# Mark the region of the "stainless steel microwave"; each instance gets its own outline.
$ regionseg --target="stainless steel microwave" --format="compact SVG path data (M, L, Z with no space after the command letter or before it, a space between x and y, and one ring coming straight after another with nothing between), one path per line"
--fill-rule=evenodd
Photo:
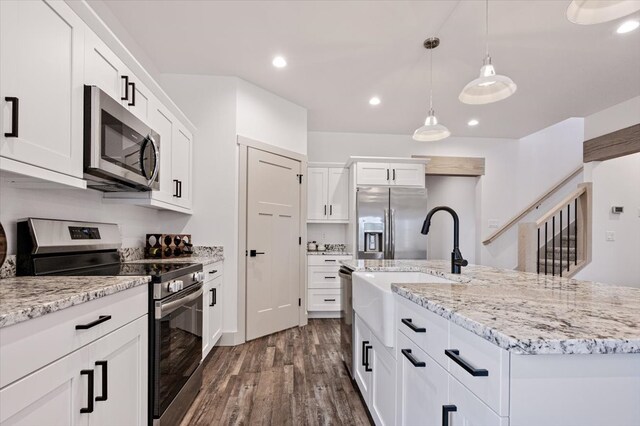
M160 135L139 119L123 105L95 86L84 86L84 177L88 182L87 187L106 192L121 192L159 190L160 144Z

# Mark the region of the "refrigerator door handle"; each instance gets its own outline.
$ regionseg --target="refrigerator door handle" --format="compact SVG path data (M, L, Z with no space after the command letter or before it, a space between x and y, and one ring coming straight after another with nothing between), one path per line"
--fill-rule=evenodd
M391 208L389 218L389 259L395 259L395 209Z
M383 251L384 259L389 259L390 251L390 226L389 213L389 209L384 209L384 229L383 240L384 238L383 247Z

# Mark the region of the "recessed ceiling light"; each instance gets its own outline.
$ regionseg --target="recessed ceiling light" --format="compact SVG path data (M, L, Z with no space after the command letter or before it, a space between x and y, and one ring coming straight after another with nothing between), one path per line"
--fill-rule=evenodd
M375 106L380 104L381 102L380 98L376 96L374 96L369 100L369 104Z
M640 26L640 22L637 20L628 20L623 23L618 27L616 31L618 34L622 34L630 32L636 29Z
M476 119L472 119L470 120L469 120L467 124L469 125L467 126L475 126L479 124L479 121Z
M272 62L273 66L277 68L281 68L286 67L287 63L284 57L280 56L276 56L273 60Z

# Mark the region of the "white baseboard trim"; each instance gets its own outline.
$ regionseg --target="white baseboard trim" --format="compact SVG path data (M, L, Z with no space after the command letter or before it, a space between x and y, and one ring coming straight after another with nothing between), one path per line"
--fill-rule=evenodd
M308 318L312 319L313 318L340 318L341 316L341 312L337 311L311 311L309 312L308 313Z

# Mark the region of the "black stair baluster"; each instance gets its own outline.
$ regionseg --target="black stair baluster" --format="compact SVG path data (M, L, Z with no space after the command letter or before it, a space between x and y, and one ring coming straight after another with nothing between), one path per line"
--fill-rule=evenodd
M571 204L570 206L570 202L567 207L567 252L568 256L567 257L567 272L571 271L570 270L570 259L569 255L570 243L570 230L571 228L570 223Z
M540 228L537 228L537 269L537 273L540 274Z
M563 250L562 243L562 239L563 219L563 213L561 209L560 212L560 217L559 215L560 225L559 240L560 244L559 257L559 274L561 278L562 276L562 272L563 268L562 261Z
M545 252L544 263L545 275L547 275L547 267L548 247L548 222L545 222Z
M578 212L577 205L578 201L577 197L574 201L574 214L575 218L574 223L574 234L575 261L575 265L577 265L577 256L578 250L577 252L578 234Z
M552 276L555 276L555 250L556 246L555 241L555 214L552 218Z

